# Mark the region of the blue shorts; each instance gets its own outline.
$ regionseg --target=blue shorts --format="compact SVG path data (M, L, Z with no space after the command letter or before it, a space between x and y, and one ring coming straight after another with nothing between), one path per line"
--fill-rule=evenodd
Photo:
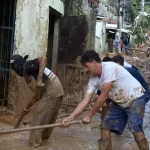
M102 121L102 129L106 129L110 130L110 131L115 133L122 134L124 130L127 123L128 121L128 126L130 131L134 133L143 132L142 127L144 115L145 109L146 100L144 96L142 96L133 101L129 107L125 108L113 103L109 106L109 108L105 117Z

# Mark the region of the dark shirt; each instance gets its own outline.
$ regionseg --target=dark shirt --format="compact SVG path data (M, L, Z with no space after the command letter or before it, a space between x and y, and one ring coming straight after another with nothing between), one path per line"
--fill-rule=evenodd
M116 103L114 101L109 98L107 98L106 101L107 104L112 103L110 102ZM99 94L100 96L101 92L98 88L97 93L98 96Z
M141 74L140 73L140 72L133 68L127 67L124 68L134 77L134 78L138 80L145 90L145 94L144 92L145 98L146 96L149 100L150 98L150 90L145 80Z

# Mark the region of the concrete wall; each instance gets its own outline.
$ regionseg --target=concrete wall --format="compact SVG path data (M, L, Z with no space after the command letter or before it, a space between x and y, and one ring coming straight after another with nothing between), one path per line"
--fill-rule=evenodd
M33 1L25 0L24 1L18 0L17 7L16 17L15 38L14 49L14 53L18 53L22 55L29 54L29 59L30 59L43 55L45 55L47 51L48 32L49 22L49 6L51 6L62 14L64 14L64 4L59 0L53 0L53 4L51 0L37 0ZM17 118L21 113L22 109L28 101L30 101L33 97L35 93L32 92L27 86L23 78L19 77L15 74L12 74L10 78L9 98L8 102L10 105L15 111L15 117ZM86 6L87 4L86 10L84 10L88 18L89 28L89 30L87 38L87 44L86 48L89 49L94 49L95 43L95 30L96 16L91 8L90 9L87 3ZM75 16L80 15L84 15L84 13L78 9L75 5L68 5L73 7L69 8L69 10L71 10L70 14ZM72 72L72 76L79 79L80 80L77 81L86 81L78 78L81 76L75 74L80 68L79 69L77 65L77 68L73 67ZM61 68L58 69L63 71L63 69L66 70L67 65L61 65ZM80 92L83 97L84 88L79 87L80 91ZM65 78L65 82L69 83L69 78L66 82L66 76ZM14 90L14 86L15 84L15 89L17 89L18 90ZM15 92L19 94L16 96ZM75 84L73 84L73 87L75 87ZM76 82L77 86L79 85ZM56 33L57 32L55 32L54 37Z
M95 13L91 7L90 8L88 3L87 0L82 0L82 6L81 6L84 12L87 17L88 24L88 28L87 41L86 47L87 51L89 49L95 49L95 36L96 22L96 11Z
M46 55L47 51L48 36L49 26L49 6L56 10L63 15L64 13L64 5L62 1L58 0L27 0L21 1L23 0L17 0L16 13L15 31L14 44L14 53L17 53L23 55L29 54L29 59L32 59L42 55ZM9 86L8 101L8 107L13 109L15 111L14 115L16 119L21 113L22 109L27 103L27 102L31 101L35 93L30 90L26 84L24 78L22 78L18 76L13 72L12 71L10 78Z
M30 1L32 0L27 0L21 1L23 0L18 0L17 2L16 15L15 29L14 48L14 53L18 53L22 55L29 54L29 58L31 59L42 55L46 55L47 49L48 34L49 22L49 6L50 6L59 12L63 15L64 13L64 4L62 1L58 0L38 0Z
M104 52L106 49L106 23L104 22L99 22L99 20L96 24L96 35L95 48L98 53ZM98 46L99 44L100 46L101 47Z
M101 44L100 39L99 37L95 36L95 51L99 53L101 48Z

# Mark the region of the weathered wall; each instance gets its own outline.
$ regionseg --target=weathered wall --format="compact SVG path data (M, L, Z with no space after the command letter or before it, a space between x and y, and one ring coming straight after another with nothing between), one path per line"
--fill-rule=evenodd
M8 107L12 109L13 111L14 109L14 117L16 118L21 115L23 109L26 105L29 101L30 102L35 95L35 93L29 89L26 83L25 82L24 78L20 77L21 76L16 75L16 73L12 71L10 78L9 91L8 99L9 99L8 103Z
M64 5L62 1L58 0L36 0L32 1L28 0L21 1L23 0L18 0L17 2L16 15L15 29L14 48L14 53L18 53L23 55L28 54L29 54L29 58L34 58L42 55L46 55L47 49L48 34L49 20L49 6L50 6L62 14L64 14Z
M49 5L57 10L62 14L63 14L64 10L64 6L62 2L58 0L54 0L53 3L49 0L38 0L34 1L24 0L25 1L18 0L17 7L16 27L15 34L15 42L14 53L18 53L23 55L28 54L30 59L34 58L38 56L45 55L47 50L47 45L49 18ZM83 77L84 79L84 73L82 73L82 68L81 68L77 65L78 66L69 67L64 64L59 64L57 67L61 73L57 75L62 77L62 74L67 70L66 74L64 74L68 76L68 79L65 75L64 78L60 81L67 83L65 89L71 89L72 91L68 90L66 93L66 97L64 103L69 103L70 103L70 99L69 102L68 102L68 98L74 98L75 102L71 100L72 103L76 102L82 98L83 98L84 86ZM21 109L27 100L31 100L33 96L33 94L26 85L23 79L17 76L12 76L11 82L10 83L10 87L12 87L14 81L17 82L16 87L16 88L20 89L16 92L20 94L16 98L14 94L13 88L10 89L9 94L9 103L12 104L16 112L15 116L19 116ZM94 49L95 39L95 15L92 10L91 8L87 9L87 13L89 25L89 32L87 40L87 46L86 48L90 49ZM70 15L74 16L83 15L83 11L82 13L75 5L72 4L68 7L70 7L69 11L71 11ZM75 95L80 96L76 98ZM20 110L19 108L18 106L20 106ZM58 73L60 72L55 72ZM72 89L75 88L77 89Z
M101 46L100 38L96 36L95 37L95 50L98 54L100 52Z
M91 7L90 9L88 2L87 4L87 0L82 0L82 8L87 17L88 23L88 29L87 42L86 49L95 49L95 36L96 22L96 11L95 13Z
M48 34L49 28L49 5L63 15L64 13L64 5L62 1L58 0L33 0L35 1L27 0L19 0L17 1L16 12L15 33L14 42L14 53L17 53L23 55L29 54L29 59L32 59L42 55L46 55L47 49ZM9 85L8 103L9 108L12 108L15 112L14 116L17 117L21 114L22 109L26 104L26 103L32 99L35 93L32 92L28 87L25 82L24 78L18 77L15 73L11 73Z
M104 22L97 21L96 26L96 37L95 46L95 50L99 53L101 53L105 51L106 49L106 23ZM100 44L99 48L98 46L100 42ZM99 37L99 40L96 38Z
M65 93L63 104L76 104L80 102L78 101L81 101L84 95L85 84L86 86L87 84L88 77L83 73L83 71L82 67L79 61L80 58L77 58L76 63L77 64L59 64L57 70L57 74L61 81L63 85ZM95 49L95 31L96 15L93 11L93 9L89 7L87 0L81 0L75 1L79 4L76 4L80 7L78 7L71 1L67 0L66 2L67 4L65 8L65 16L75 16L86 15L87 20L88 24L88 30L86 38L85 50L88 49ZM66 107L66 111L67 109L69 107Z
M68 16L75 16L86 15L88 23L88 32L86 45L86 49L95 49L95 35L96 19L96 12L94 12L92 8L89 5L87 0L78 0L76 1L77 5L81 8L80 9L69 0L66 0L67 6L66 4L65 11L65 15Z

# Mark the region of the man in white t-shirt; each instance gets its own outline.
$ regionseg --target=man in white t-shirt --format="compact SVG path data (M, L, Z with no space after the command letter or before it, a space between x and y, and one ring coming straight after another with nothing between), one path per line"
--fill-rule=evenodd
M112 150L111 139L111 132L115 132L121 135L128 121L128 126L134 137L140 150L149 150L148 146L147 141L143 132L142 127L146 101L143 95L144 94L144 90L140 83L125 69L121 66L113 62L102 62L98 54L94 50L90 50L85 52L81 58L81 62L84 67L86 73L90 73L91 77L88 84L88 88L83 100L79 104L71 115L67 118L63 119L62 124L64 127L68 127L68 122L74 119L85 110L88 106L90 102L92 95L96 92L98 87L101 91L101 94L97 99L93 107L82 120L85 123L90 123L94 114L102 107L108 97L112 99L115 103L111 103L108 110L106 115L102 121L102 131L101 140L99 140L99 150Z

